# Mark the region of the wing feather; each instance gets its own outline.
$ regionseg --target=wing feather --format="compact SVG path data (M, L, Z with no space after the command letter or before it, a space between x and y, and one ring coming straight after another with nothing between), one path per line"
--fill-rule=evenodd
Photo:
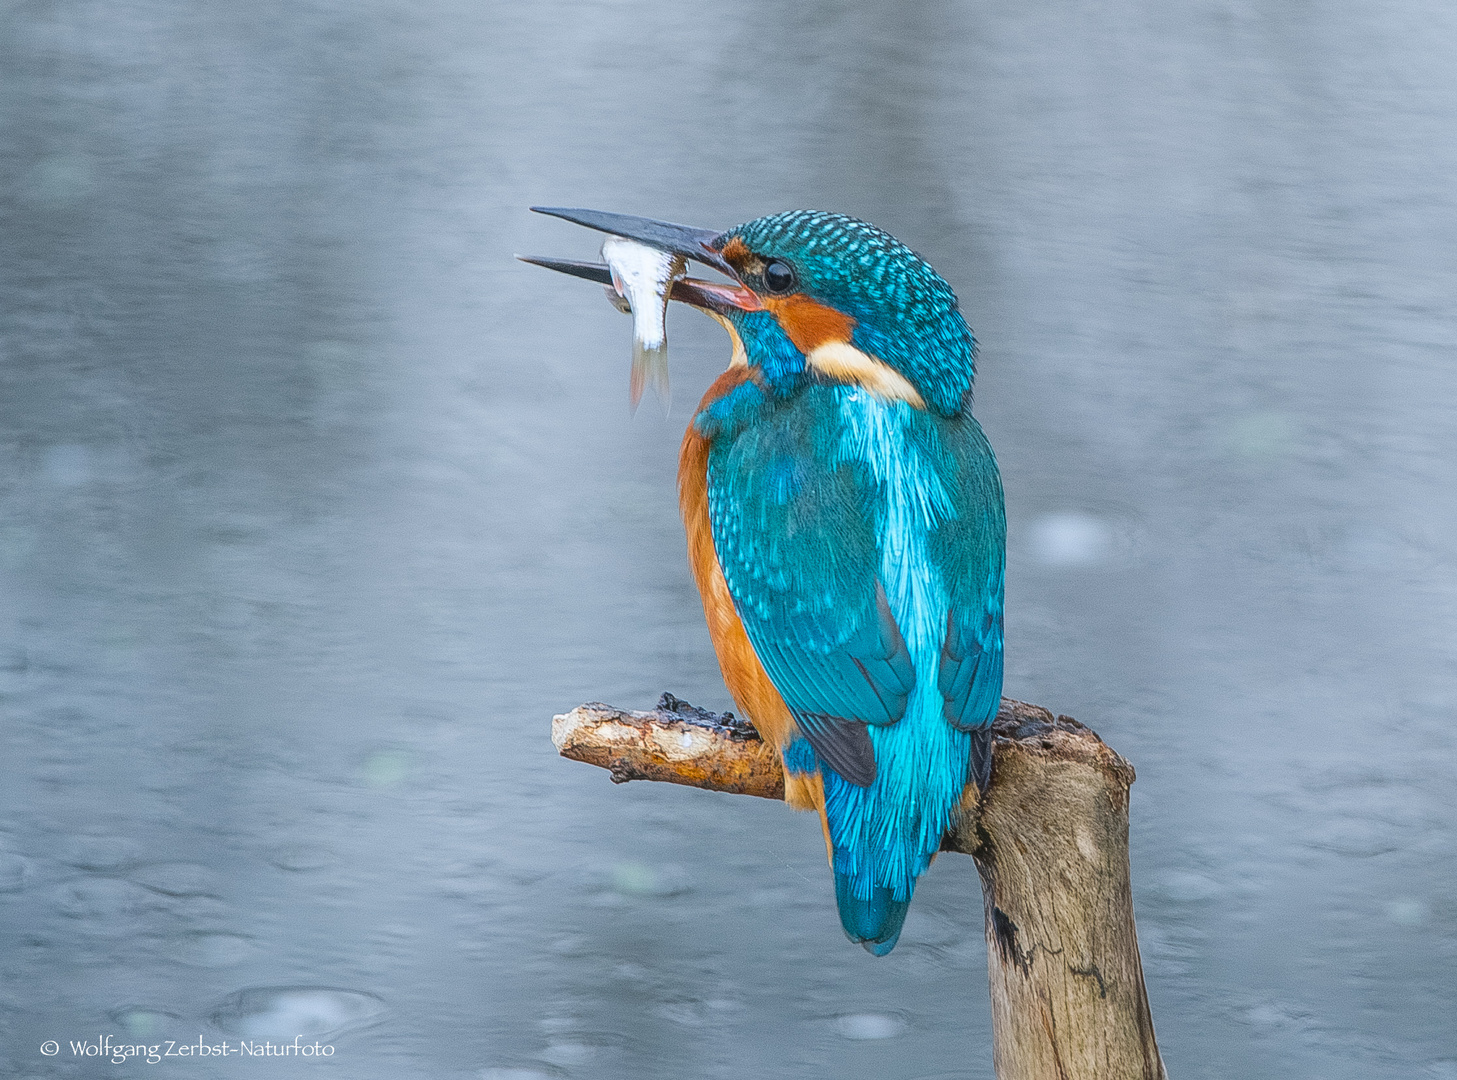
M715 442L708 465L708 500L714 545L728 588L755 652L821 761L854 785L872 784L877 770L869 726L894 724L903 717L916 684L916 666L880 578L883 537L876 534L882 498L863 464L839 456L838 406L833 395L807 391L755 423ZM937 420L919 450L931 457L948 490L953 511L928 538L928 556L942 577L949 608L937 679L948 723L965 730L986 727L995 714L1002 683L1001 620L1004 527L995 464L978 425L968 416Z

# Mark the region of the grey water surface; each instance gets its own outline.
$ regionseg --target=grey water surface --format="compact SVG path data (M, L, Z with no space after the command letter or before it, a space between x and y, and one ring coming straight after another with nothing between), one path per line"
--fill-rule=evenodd
M1276 0L773 3L7 0L0 21L0 1075L23 1077L724 1077L964 1080L992 1075L979 889L971 860L947 855L924 878L900 947L879 961L842 938L816 821L769 802L610 779L553 753L550 717L586 699L647 708L665 688L703 707L728 708L687 568L675 501L676 444L693 402L728 359L722 331L690 311L671 315L674 406L627 412L628 325L594 287L512 261L514 251L591 258L596 237L525 211L533 203L598 207L718 227L791 206L838 209L877 221L925 254L955 286L983 347L976 409L1000 456L1008 494L1007 693L1086 721L1135 764L1132 871L1150 1000L1174 1078L1457 1078L1457 8L1440 0ZM71 1041L215 1046L299 1035L317 1055L107 1061L72 1051Z

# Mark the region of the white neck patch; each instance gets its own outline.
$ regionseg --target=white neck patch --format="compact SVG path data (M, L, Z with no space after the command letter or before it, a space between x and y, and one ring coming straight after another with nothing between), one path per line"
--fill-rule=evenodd
M919 409L925 410L925 402L913 385L904 376L889 365L845 342L828 342L815 348L807 357L808 366L832 379L860 386L884 400L891 401L904 401Z

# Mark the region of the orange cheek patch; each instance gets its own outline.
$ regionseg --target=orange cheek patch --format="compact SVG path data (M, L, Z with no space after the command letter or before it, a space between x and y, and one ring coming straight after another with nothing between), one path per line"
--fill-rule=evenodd
M763 297L764 306L771 312L794 344L806 356L822 345L850 341L857 320L834 309L819 303L801 292L783 298Z

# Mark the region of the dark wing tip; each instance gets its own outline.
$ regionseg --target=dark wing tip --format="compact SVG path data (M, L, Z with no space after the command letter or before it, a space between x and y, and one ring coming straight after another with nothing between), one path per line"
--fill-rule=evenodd
M873 746L865 722L811 714L798 714L797 718L802 732L823 764L829 766L843 779L856 786L867 787L876 780L877 769Z
M970 777L975 783L981 795L986 793L991 778L994 739L992 730L990 726L971 731L972 740L969 767Z

